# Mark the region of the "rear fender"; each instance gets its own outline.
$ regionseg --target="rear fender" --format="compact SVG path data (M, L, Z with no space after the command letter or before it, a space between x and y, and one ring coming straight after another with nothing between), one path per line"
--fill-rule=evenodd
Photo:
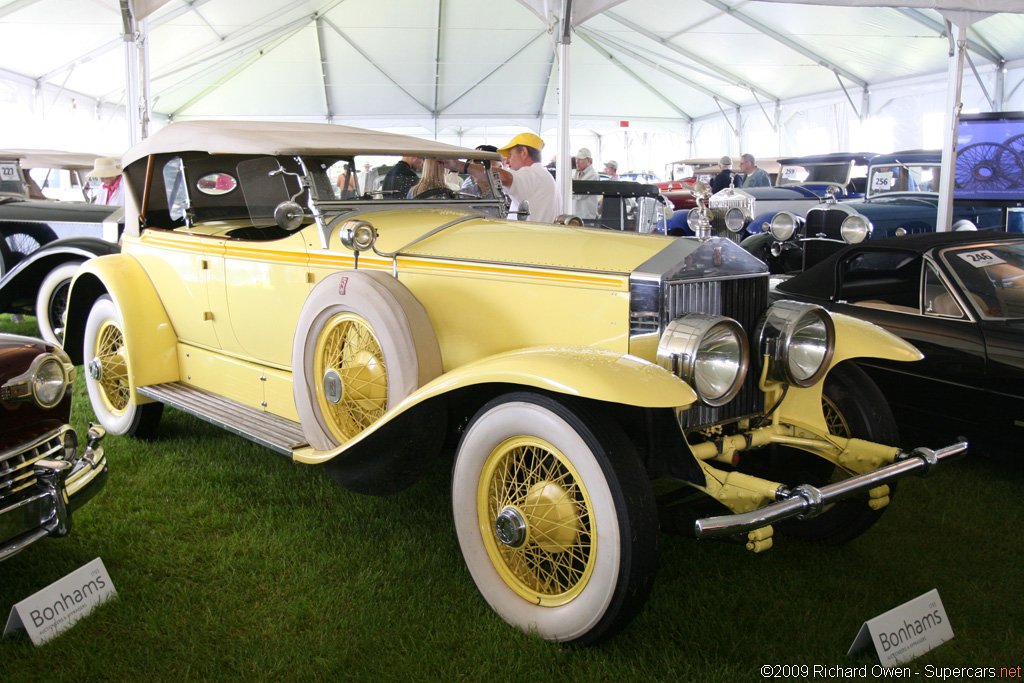
M311 448L297 449L292 455L296 461L313 464L327 462L338 456L347 457L347 451L355 451L374 434L385 429L398 416L416 406L468 387L491 384L531 388L609 403L615 403L647 408L686 408L698 400L691 387L667 370L645 360L616 352L583 347L538 347L503 353L467 364L442 375L411 394L374 425L346 443L329 451L317 451Z
M86 261L78 271L70 290L65 337L65 348L75 364L83 363L83 346L85 323L94 302L106 293L110 296L121 317L128 362L128 371L131 382L131 396L134 403L148 403L150 399L136 395L136 387L179 380L176 348L177 338L160 299L147 275L134 257L122 254L113 254Z

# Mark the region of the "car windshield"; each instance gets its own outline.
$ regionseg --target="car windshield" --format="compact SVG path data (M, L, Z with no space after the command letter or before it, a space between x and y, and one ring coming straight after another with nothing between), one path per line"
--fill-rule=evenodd
M875 197L890 193L903 192L937 192L937 184L939 173L939 164L906 164L899 162L893 164L875 165L870 168L867 197Z
M941 257L953 272L976 307L983 316L990 319L1011 319L1024 318L1024 242L1007 243L950 248L943 251Z
M257 224L277 221L275 211L282 202L294 201L306 215L304 222L313 221L308 208L312 200L322 213L338 210L351 212L353 202L364 208L367 204L389 204L409 202L463 204L468 208L500 215L502 193L492 175L480 174L479 178L447 170L446 165L463 171L465 159L453 163L435 159L374 155L302 157L301 166L294 156L239 156L226 154L171 158L162 169L169 218L174 221L242 220L247 218Z
M801 164L786 165L782 166L778 176L777 185L781 186L805 183L834 183L845 186L850 182L851 178L866 177L867 166L855 166L850 161L836 163L799 165Z

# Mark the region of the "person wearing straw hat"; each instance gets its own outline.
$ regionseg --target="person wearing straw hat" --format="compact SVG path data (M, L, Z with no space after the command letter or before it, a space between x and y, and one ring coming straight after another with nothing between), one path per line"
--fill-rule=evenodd
M108 205L124 205L123 189L121 184L122 176L122 168L118 160L110 157L96 158L94 168L86 175L91 178L97 178L102 180L102 188L96 202Z

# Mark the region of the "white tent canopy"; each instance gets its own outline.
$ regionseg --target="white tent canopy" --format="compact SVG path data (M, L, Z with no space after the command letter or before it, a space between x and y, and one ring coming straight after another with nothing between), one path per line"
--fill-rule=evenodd
M619 3L575 1L577 26L571 44L570 114L573 146L586 144L602 162L617 155L621 167L656 168L667 159L749 151L765 156L868 148L872 151L940 145L950 45L939 0L914 8L834 7L727 0L629 0ZM324 121L391 129L468 145L486 141L504 144L512 132L528 128L548 137L550 155L558 112L557 37L542 17L563 4L559 0L304 0L170 0L163 5L144 20L151 86L150 101L155 126L167 120L222 118ZM11 124L0 135L0 146L123 149L126 145L124 24L119 0L0 0L0 112ZM980 20L968 30L963 102L966 110L1024 110L1024 21L1019 0L974 0L987 11L1010 12ZM143 1L134 0L136 18L144 17Z

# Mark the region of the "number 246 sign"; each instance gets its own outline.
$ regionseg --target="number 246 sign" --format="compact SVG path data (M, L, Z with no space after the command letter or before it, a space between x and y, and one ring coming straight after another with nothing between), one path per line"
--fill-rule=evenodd
M986 249L977 251L961 253L957 256L977 268L1006 263L1001 259L989 250Z

